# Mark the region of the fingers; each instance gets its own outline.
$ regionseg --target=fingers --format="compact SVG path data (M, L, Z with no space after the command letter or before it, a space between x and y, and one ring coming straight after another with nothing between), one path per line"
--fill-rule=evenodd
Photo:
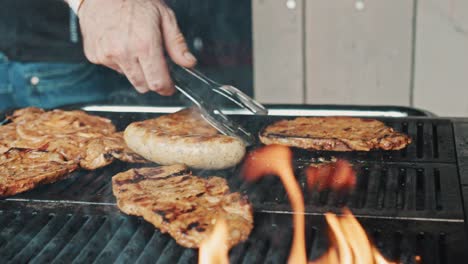
M147 83L149 90L154 91L160 94L165 96L172 95L175 91L168 69L164 56L164 52L161 35L158 29L154 29L155 33L150 41L147 41L148 45L142 44L146 42L140 42L138 55L139 61Z
M174 62L182 66L187 67L193 67L197 63L196 59L193 55L189 50L184 37L179 28L177 22L176 18L173 11L170 8L166 7L161 9L161 16L162 18L161 25L165 46L168 53Z
M125 75L138 92L143 93L151 90L163 95L171 95L175 92L164 55L165 49L173 61L181 66L190 67L196 65L196 59L190 52L183 36L177 24L176 18L172 10L161 1L141 1L153 6L138 5L139 1L123 1L121 7L109 11L109 15L121 11L120 16L108 16L111 20L104 19L100 16L84 17L79 21L82 25L83 37L85 44L85 55L92 63L104 65ZM112 20L114 17L119 17L119 21ZM134 14L139 14L135 18Z
M127 59L119 63L119 67L125 75L130 82L139 93L145 93L149 90L147 85L143 71L137 58L132 58L134 59Z

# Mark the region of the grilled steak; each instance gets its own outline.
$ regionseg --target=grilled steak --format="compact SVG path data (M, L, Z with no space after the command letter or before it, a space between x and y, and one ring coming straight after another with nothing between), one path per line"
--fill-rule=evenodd
M126 146L121 133L116 133L115 128L110 120L101 117L89 115L81 111L69 111L55 110L47 112L38 108L30 107L15 111L9 118L12 122L6 125L0 126L0 154L5 152L12 148L17 148L46 151L59 153L68 161L72 161L80 165L86 169L95 169L110 164L115 158L129 162L143 162L144 159L132 151Z
M0 126L0 154L7 152L11 147L11 143L17 140L16 125L12 123L8 124L7 124Z
M130 124L126 129L124 133L125 142L134 151L147 159L163 165L168 165L182 163L194 168L213 169L221 169L233 166L240 162L245 153L245 145L240 139L233 137L222 135L202 118L200 113L193 109L186 109L176 113L163 116L154 119L137 122Z
M0 196L7 196L12 195L32 189L40 184L51 183L61 179L77 168L75 163L66 161L60 154L40 151L15 149L11 149L0 155Z
M229 230L228 242L231 247L242 241L246 240L253 226L252 208L248 201L238 193L230 193L225 179L218 177L203 178L192 175L183 164L157 167L134 169L115 175L112 179L113 192L117 199L117 206L126 214L141 216L165 233L169 233L180 245L191 248L197 248L212 230L217 219L225 219Z
M10 148L39 149L47 148L49 143L54 141L63 139L63 142L68 141L75 141L78 145L89 139L111 134L115 132L115 128L109 119L89 115L81 111L69 111L55 110L47 112L38 108L30 107L15 111L9 118L12 123L0 127L0 140ZM65 157L71 159L71 157Z
M376 120L348 117L301 117L291 120L282 120L274 123L268 126L261 131L259 136L262 143L267 144L278 144L313 150L346 151L368 151L373 149L394 150L402 149L411 143L411 139L407 136L401 133L395 132L392 128L388 127L382 122Z
M122 133L114 133L106 136L94 138L87 141L85 146L83 149L84 153L82 155L83 157L80 161L80 167L90 170L102 167L111 163L116 159L126 162L135 163L144 163L148 161L128 148L125 143L123 137Z

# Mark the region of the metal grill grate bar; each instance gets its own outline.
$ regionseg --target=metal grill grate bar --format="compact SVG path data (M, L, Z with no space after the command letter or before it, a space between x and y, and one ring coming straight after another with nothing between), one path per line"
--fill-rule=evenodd
M1 248L0 259L6 260L10 260L19 252L25 247L26 247L31 240L31 238L36 236L36 235L43 227L43 226L47 224L52 217L47 215L39 215L34 217L34 221L28 221L19 232L11 233L9 237L3 247Z
M96 259L96 263L110 263L115 261L119 254L121 249L125 247L135 232L137 228L138 223L132 219L123 219L123 223L117 230L105 247L100 253Z
M181 264L188 264L192 263L195 264L199 262L197 260L198 256L195 250L185 249L187 250L184 250L178 262L176 263Z
M70 219L70 215L66 215L54 216L49 216L50 221L46 224L34 238L29 240L27 245L18 253L15 253L16 255L12 260L13 263L25 263L29 262L31 258L33 258L35 254L41 250L48 241L49 241L50 237L54 237L64 224ZM31 233L26 233L27 237Z
M156 264L175 263L178 261L184 249L176 244L175 240L171 239L167 243L164 247L163 245L164 248L161 253L161 254L158 259L157 258Z
M371 170L367 169L368 181L366 191L366 198L364 202L364 207L367 208L377 208L378 198L379 192L378 194L379 186L379 181L382 174L382 170Z
M73 263L89 263L96 258L99 254L105 247L115 234L122 224L122 218L115 221L112 219L106 218L103 224L97 231L89 241L86 246L82 248L78 256L74 259Z
M142 224L139 220L138 222L140 223L136 231L122 251L116 260L116 263L131 263L135 262L138 257L144 249L151 237L154 231L154 228L148 224Z
M96 233L96 232L101 226L104 223L105 219L104 217L89 217L84 224L80 229L66 245L60 252L56 258L51 262L56 264L61 263L71 263L75 258L81 251L88 242Z
M48 243L44 243L43 249L37 252L39 252L30 262L31 264L44 263L51 263L57 255L68 243L77 232L82 228L83 228L83 224L87 221L88 217L84 216L72 216L63 226L59 231Z
M20 213L18 220L25 219L28 223L11 241L6 247L0 247L0 255L4 256L3 260L9 259L13 262L27 262L30 258L32 263L74 263L101 263L197 263L197 250L183 248L167 235L163 235L149 224L135 218L111 214L106 217L95 216L40 214L33 217L28 213ZM371 239L384 255L393 260L398 260L404 263L415 263L415 257L420 256L423 263L450 263L465 257L467 242L463 232L464 224L399 221L360 219ZM233 248L230 253L231 263L284 263L288 255L292 237L291 216L259 214L255 216L256 225L248 241ZM309 258L314 259L322 255L327 249L329 244L326 225L323 217L306 218L306 235ZM2 239L5 232L0 232ZM1 218L7 214L0 213ZM90 237L83 236L86 232Z
M154 263L160 257L163 250L163 249L162 245L166 245L169 241L169 237L161 235L160 232L155 230L154 232L153 230L153 235L136 262L139 263Z
M5 217L11 217L12 219L9 223L9 224L4 226L1 231L0 242L0 249L4 247L7 242L17 233L23 228L26 222L27 221L18 214L13 214L9 216L5 214L4 218ZM30 217L33 218L34 216Z

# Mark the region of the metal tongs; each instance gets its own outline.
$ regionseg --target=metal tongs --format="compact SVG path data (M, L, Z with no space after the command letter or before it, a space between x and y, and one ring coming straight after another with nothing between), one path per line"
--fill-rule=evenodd
M240 138L248 146L252 145L254 141L254 136L247 130L229 118L222 112L217 103L213 102L213 92L221 95L233 102L242 108L246 109L256 115L265 115L269 112L265 107L236 88L230 85L226 85L220 84L210 79L199 71L179 66L169 61L169 66L176 89L194 103L199 109L203 118L216 129L223 134Z

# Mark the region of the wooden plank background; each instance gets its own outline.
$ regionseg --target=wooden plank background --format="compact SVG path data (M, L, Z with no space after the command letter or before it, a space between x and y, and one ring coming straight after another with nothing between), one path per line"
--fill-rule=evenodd
M270 103L351 104L369 104L413 106L429 110L439 115L452 116L468 116L468 0L347 0L339 1L317 0L252 0L253 9L254 73L254 89L256 97L261 101ZM291 1L296 3L295 8L287 8Z
M252 0L253 28L254 76L254 94L257 99L265 103L304 103L304 76L303 72L304 68L303 62L304 58L303 41L304 36L303 31L303 2L308 0L297 0L289 2L289 6L287 0ZM292 2L295 7L291 8Z
M418 0L416 36L415 61L414 105L418 107L428 109L440 115L447 116L468 116L468 0Z
M413 2L406 0L376 0L360 2L362 9L356 8L356 1L343 1L313 0L306 3L306 94L307 103L373 104L394 105L409 105L409 93L411 73L411 55Z

